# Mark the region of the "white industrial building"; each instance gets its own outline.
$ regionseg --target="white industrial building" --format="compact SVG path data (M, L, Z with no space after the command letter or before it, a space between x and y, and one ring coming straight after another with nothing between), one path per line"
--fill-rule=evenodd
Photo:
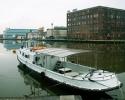
M53 27L55 28L47 29L47 31L46 38L50 38L63 39L67 37L67 28L65 27Z

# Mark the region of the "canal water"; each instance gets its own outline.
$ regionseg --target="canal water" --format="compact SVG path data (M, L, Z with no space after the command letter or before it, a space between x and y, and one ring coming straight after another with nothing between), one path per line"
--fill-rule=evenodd
M125 99L125 85L124 87L125 81L125 44L118 44L114 43L110 44L105 44L95 43L97 44L91 43L73 43L53 42L37 42L37 45L42 46L48 47L65 48L76 49L85 50L89 50L90 52L78 54L73 56L68 57L68 60L72 61L76 63L82 64L84 65L106 70L111 71L116 73L119 80L123 83L123 87L122 88L111 91L108 92L95 95L96 94L89 94L84 92L82 93L77 91L77 94L76 92L66 88L60 86L60 84L56 84L44 79L44 81L41 76L34 72L28 69L24 69L20 66L15 53L13 51L19 48L23 43L23 41L21 41L3 40L5 41L0 41L0 97L24 97L39 96L43 96L62 95L71 95L75 94L80 95L84 99L82 100L87 100L93 98L96 100L123 100Z

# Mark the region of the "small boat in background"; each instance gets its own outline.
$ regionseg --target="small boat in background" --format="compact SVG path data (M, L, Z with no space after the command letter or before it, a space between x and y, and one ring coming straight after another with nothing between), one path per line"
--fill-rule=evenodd
M108 71L100 70L86 66L70 62L67 60L67 56L68 56L83 52L90 52L87 50L74 50L58 48L54 48L38 47L29 47L25 46L27 47L21 47L21 48L17 50L17 57L19 61L20 62L25 65L29 68L46 77L53 80L71 87L76 88L83 90L89 91L104 92L112 90L118 88L120 88L122 84L117 78L116 74Z

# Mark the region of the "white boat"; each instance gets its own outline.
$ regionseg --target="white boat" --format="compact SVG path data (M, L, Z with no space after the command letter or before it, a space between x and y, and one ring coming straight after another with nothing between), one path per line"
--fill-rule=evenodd
M77 64L70 62L67 61L67 56L72 55L83 52L89 52L86 50L82 50L84 51L78 50L73 50L58 48L54 48L36 47L31 47L27 48L23 47L18 50L17 51L17 57L20 62L25 65L29 68L43 75L48 78L71 87L76 88L83 90L92 91L103 92L115 89L120 87L122 83L118 80L116 74L108 71L100 70L86 66Z

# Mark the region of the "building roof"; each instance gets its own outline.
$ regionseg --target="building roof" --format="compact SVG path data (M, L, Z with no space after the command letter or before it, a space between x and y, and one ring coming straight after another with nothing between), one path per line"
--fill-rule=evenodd
M125 12L125 9L114 8L110 7L102 6L94 6L96 7L92 7L79 10L75 9L74 9L71 11L68 10L67 14L76 12L85 11L93 9L97 9L98 8L99 9L104 8L102 9L106 9L110 10L108 9L113 10L121 11Z
M4 34L10 34L8 35L17 34L25 34L31 32L37 32L37 29L13 29L7 28L4 32Z
M55 48L45 48L47 49L37 50L36 51L39 55L40 53L43 54L52 56L61 57L67 57L67 56L79 53L85 52L89 52L89 50L79 50L69 49Z

